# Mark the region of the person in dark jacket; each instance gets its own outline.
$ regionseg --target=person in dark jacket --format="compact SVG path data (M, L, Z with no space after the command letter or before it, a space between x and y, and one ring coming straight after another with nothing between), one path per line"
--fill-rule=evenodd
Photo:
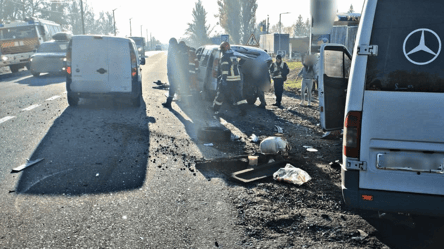
M272 105L274 106L281 107L282 96L283 92L283 86L285 81L286 81L289 70L288 66L284 61L283 63L281 55L276 56L276 61L270 65L269 71L274 83L274 86L276 98L276 103Z
M234 105L239 107L241 116L247 115L245 110L247 102L242 95L242 82L238 63L238 59L230 48L230 44L227 42L222 42L220 49L223 54L222 59L221 57L218 73L218 88L216 96L213 102L213 109L216 115L217 115L225 99L227 99L232 101Z
M171 108L171 103L177 91L179 78L179 71L178 64L179 66L178 45L177 41L174 37L169 40L169 44L167 60L167 73L169 84L169 95L167 98L166 102L162 104L165 108Z

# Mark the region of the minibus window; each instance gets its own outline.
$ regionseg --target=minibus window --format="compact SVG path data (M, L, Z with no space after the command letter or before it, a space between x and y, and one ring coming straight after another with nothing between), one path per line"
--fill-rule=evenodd
M405 0L401 6L398 1L378 1L375 14L370 45L378 45L378 56L368 56L366 75L366 90L389 91L432 92L444 92L444 71L441 67L444 63L444 25L442 25L442 13L444 9L444 0L423 0L421 8L417 8L418 0Z

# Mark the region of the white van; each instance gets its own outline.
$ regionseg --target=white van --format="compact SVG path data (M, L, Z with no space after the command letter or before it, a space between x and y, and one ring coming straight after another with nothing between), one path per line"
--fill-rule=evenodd
M137 48L133 40L129 39L109 36L82 35L80 36L73 36L69 44L67 54L67 65L66 69L67 73L66 85L69 105L74 106L78 104L79 98L89 98L105 96L121 96L130 98L134 106L139 106L142 98L142 82L140 65L145 65L145 58L138 59L138 55Z
M444 9L444 0L423 0L419 5L417 0L392 1L372 0L365 1L352 57L343 45L325 44L321 47L319 74L319 98L321 117L321 124L324 130L344 129L343 144L342 190L345 203L354 208L393 212L444 216L444 95L444 58L441 37L444 37L444 27L442 23L442 13Z

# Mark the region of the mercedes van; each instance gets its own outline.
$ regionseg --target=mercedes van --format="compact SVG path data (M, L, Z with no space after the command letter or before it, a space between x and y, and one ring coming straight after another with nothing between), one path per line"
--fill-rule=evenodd
M139 106L142 98L142 77L140 65L145 65L145 57L141 57L139 62L137 48L133 40L127 38L123 38L110 36L84 35L73 36L68 46L66 72L67 72L66 85L68 101L69 105L74 106L78 104L79 98L99 98L103 96L121 97L125 97L129 98L133 106Z
M320 52L319 81L319 98L321 118L321 124L324 130L332 130L343 129L342 188L343 197L347 205L360 209L440 216L444 215L444 74L441 36L444 37L444 27L442 23L442 13L444 9L444 0L426 0L419 2L415 0L392 1L386 0L367 0L364 4L352 57L343 45L323 44Z

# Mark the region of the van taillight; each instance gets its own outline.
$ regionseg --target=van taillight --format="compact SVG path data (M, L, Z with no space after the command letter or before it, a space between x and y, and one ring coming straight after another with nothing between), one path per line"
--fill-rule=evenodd
M134 53L133 48L130 42L129 44L130 48L131 70L131 76L134 77L137 75L137 60L135 52Z
M352 111L347 114L345 121L344 127L343 144L344 147L343 152L345 156L359 159L360 149L360 139L362 112Z
M71 64L72 54L71 49L70 47L67 51L66 56L66 60L64 60L65 65L66 69L66 72L69 74L71 74Z

